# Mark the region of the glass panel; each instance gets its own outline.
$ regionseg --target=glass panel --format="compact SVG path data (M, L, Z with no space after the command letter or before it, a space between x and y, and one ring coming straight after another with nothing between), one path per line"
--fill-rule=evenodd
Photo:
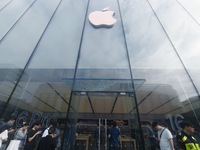
M194 69L188 69L188 73L189 72L192 79L199 93L200 93L200 78L199 80L200 69L196 69L198 68Z
M189 4L189 3L184 0L180 0L182 1L170 1L167 3L156 3L158 4L152 3L152 5L156 10L156 12L161 19L162 17L162 22L166 28L167 33L170 35L171 39L173 39L173 43L183 63L188 71L189 75L191 76L191 80L193 80L194 85L199 95L200 88L199 90L199 71L200 64L198 59L200 55L198 52L200 39L199 19L199 9L197 9L200 5L199 1L194 1L194 2ZM170 16L171 20L176 20L176 26L168 26L170 25L166 22L170 21L165 17L165 13L166 13ZM156 9L157 7L162 7L164 4L166 8L165 10ZM196 114L198 114L197 107L191 103L191 107L195 107ZM174 14L169 12L175 11L173 10L175 10L180 13L178 13ZM184 23L184 31L183 33L183 28L178 28L183 25ZM191 93L186 90L186 94L189 95ZM192 98L190 95L188 98ZM181 14L181 19L180 17Z
M178 122L184 118L191 121L195 125L199 125L198 115L200 104L196 102L199 100L199 96L192 81L195 77L190 78L190 74L185 70L184 65L189 69L191 67L195 65L198 69L199 61L197 61L198 53L196 56L196 48L199 38L199 26L195 22L180 5L177 1L169 0L171 1L146 1L136 0L134 1L120 1L123 21L125 29L126 37L129 53L132 71L134 78L146 79L146 81L136 92L137 101L142 122L143 133L145 138L146 126L147 122L157 121L168 127L174 136L175 136L180 129ZM145 145L148 150L148 142L145 140ZM194 82L198 83L199 79ZM197 70L196 75L199 74Z
M7 69L7 66L3 65L3 66L0 65L0 94L0 115L1 113L0 117L2 117L3 112L5 111L7 100L8 100L10 95L13 91L13 90L16 85L18 79L21 73L21 70L19 69ZM11 67L13 66L9 66L9 68Z
M73 84L73 79L64 79L67 86L67 87L72 88L73 86L73 91L76 92L96 92L129 92L133 92L132 83L133 82L134 82L135 88L136 91L145 81L146 80L135 79L134 81L126 79L122 80L124 79L76 79L74 85Z
M197 87L198 91L200 91L198 84L199 82L198 74L200 73L199 70L200 65L199 60L200 54L199 54L200 32L199 23L200 25L200 17L199 12L200 2L196 0L192 2L192 3L185 0L176 1L170 0L170 1L159 3L161 2L155 1L151 1L152 6L160 19L167 33L171 39L175 47L179 57L180 57L183 63L188 70L188 71L191 76L195 86ZM168 22L176 19L176 23L170 24ZM158 9L162 7L162 8L165 7L165 9ZM176 11L177 13L175 14L172 12Z
M138 121L137 114L135 110L133 110L135 107L133 94L119 93L113 93L106 92L108 93L98 92L73 92L72 106L77 111L71 111L69 118L68 128L67 132L68 134L65 142L65 148L72 150L74 149L78 150L79 149L85 150L92 149L96 149L100 148L100 150L107 150L111 146L112 146L111 142L108 137L109 131L112 127L113 121L117 123L117 127L120 129L121 135L120 140L119 140L122 145L122 149L131 149L135 148L135 149L139 148L139 141L141 145L141 135ZM100 118L100 125L98 125L98 118Z
M55 25L60 25L64 23L62 18L57 17L58 20L53 21L49 26L52 30L47 30L46 33L41 41L39 46L31 61L29 68L25 72L16 90L14 98L9 102L16 105L16 99L19 107L33 112L38 111L49 113L56 112L67 112L67 105L70 94L70 89L63 85L63 78L72 78L74 75L74 69L59 69L67 66L73 68L75 67L76 60L78 48L76 45L79 43L81 23L79 26L73 26L73 30L79 29L79 33L73 38L79 37L77 40L72 43L65 43L65 46L62 45L61 48L56 51L60 50L59 54L63 54L63 50L66 48L69 49L73 47L73 55L66 55L70 52L65 53L67 54L63 56L62 64L61 62L61 58L57 59L57 56L52 49L47 49L47 45L44 52L44 46L46 43L46 39L51 40L54 45L58 45L61 40L55 40L56 37L51 37L49 36L54 27L55 30ZM68 9L64 9L67 5L69 8L69 4L75 8L73 9L79 9L80 4L78 7L73 2L74 6L68 1L64 1L58 10L57 15L62 16L61 14L67 14L72 11ZM63 43L64 43L66 36L70 37L67 32L62 34ZM51 59L57 66L54 66L48 63ZM70 65L64 60L68 60L69 57L72 60ZM37 9L37 7L41 7L42 4L37 4L33 9ZM58 3L54 3L51 4L55 8ZM71 22L68 22L68 24L65 23L65 25L70 27ZM86 4L82 2L82 6L86 7ZM82 9L82 14L84 14L85 9ZM64 30L65 26L63 26L60 30ZM45 56L40 58L44 53ZM53 54L50 59L49 55ZM49 57L44 57L47 56L47 52ZM40 3L44 3L42 0ZM55 108L52 106L55 105ZM80 20L79 18L76 19Z
M200 3L197 1L192 2L194 3L190 3L190 5L186 6L187 2L181 1L179 3L176 1L170 0L166 2L152 1L151 3L156 13L162 22L163 26L164 26L166 31L173 43L180 57L185 65L187 69L194 68L199 68L200 64L198 59L200 55L198 52L199 51L200 33L199 22L195 18L199 19L199 13L198 15L194 12L196 11L200 11L196 9L200 7ZM176 23L173 23L173 25L169 24L168 22L176 19ZM191 8L193 6L193 10L191 13ZM175 14L172 12L176 11L177 13ZM160 9L158 8L162 8L165 7L165 9ZM185 6L187 7L182 7ZM166 16L167 13L167 18Z
M12 0L1 0L0 3L0 10L1 10L7 6Z
M29 71L25 73L16 88L14 93L13 93L12 97L7 105L3 118L9 118L11 113L13 113L20 118L19 114L25 111L26 112L30 115L35 113L39 113L40 115L40 121L44 121L44 125L49 122L45 122L48 120L42 120L42 117L49 116L50 118L53 116L58 116L58 114L60 118L64 118L66 115L70 93L70 89L67 88L63 83L58 80L60 76L53 76L54 72L51 71L53 70L37 70L39 71L33 70L29 70ZM46 76L43 74L47 74L51 76L51 80L50 82L48 78L45 78L50 76ZM24 120L30 122L31 117L26 116L28 117ZM17 114L13 112L18 112Z
M34 57L31 64L30 63L30 68L66 68L71 69L69 68L74 68L76 64L79 47L79 45L81 38L81 34L83 26L85 13L87 4L87 1L78 0L77 2L69 0L71 1L62 1L62 2L57 11L53 19L43 37L37 49L37 56ZM78 1L79 5L76 5Z
M199 22L200 22L200 12L199 14L200 1L196 0L193 0L192 2L185 0L178 0L177 3L179 3L183 9L187 10L192 17Z
M52 1L49 5L45 5L49 2L46 0L42 0L38 1L31 7L14 27L10 33L1 41L0 48L1 53L0 58L0 63L9 64L13 64L17 67L19 68L23 68L27 62L39 39L47 24L55 9L58 4L59 0ZM5 15L3 16L7 18Z
M93 118L99 119L110 117L110 119L125 119L121 116L125 116L129 112L135 107L134 102L134 97L132 84L135 83L137 88L146 80L138 80L132 81L130 71L127 54L121 19L117 1L113 0L109 1L104 0L97 3L94 1L90 1L89 8L84 29L83 36L80 47L80 57L78 63L77 71L75 75L76 80L73 82L69 82L71 81L65 78L67 86L71 86L73 90L73 95L71 101L70 99L73 108L78 108L75 114L71 107L68 117L70 121L68 125L70 132L74 132L74 128L77 127L77 119L83 117L88 114L87 119ZM106 28L96 28L89 23L88 17L92 12L97 11L102 11L105 7L109 7L109 11L110 10L115 12L115 18L117 19L117 23L112 26L114 27ZM71 143L65 146L69 149L77 149L77 146L87 149L87 139L82 143L78 142L76 143L80 145L74 145L75 138L73 133L71 137L67 137L65 144L71 138ZM105 142L105 134L100 134L100 138L102 142L100 145L100 149L106 149ZM135 122L138 122L137 114L134 109L130 118L130 115L127 119L133 118ZM131 96L128 100L121 98L120 92L124 98L125 97ZM128 126L131 124L127 124L128 130L130 131L133 129ZM132 139L130 132L129 132L128 139ZM94 142L90 144L91 147L97 144ZM78 102L76 96L81 96ZM78 133L76 138L80 139ZM124 147L128 146L125 143ZM126 93L127 91L132 93ZM78 117L76 115L78 111ZM111 113L111 116L107 115ZM137 145L135 144L129 144L132 145ZM100 131L105 131L105 129ZM89 128L89 130L93 128ZM90 142L95 140L91 140ZM74 117L73 112L75 115ZM87 135L85 137L86 139Z
M143 144L149 150L150 142L146 137L147 129L146 124L155 121L160 121L170 129L174 135L180 130L179 122L184 118L199 126L200 110L199 96L200 88L199 69L200 65L198 51L200 46L199 11L200 2L196 0L192 2L185 0L176 1L172 0L165 1L153 0L135 0L129 1L119 0L120 8L116 0L87 1L83 0L55 0L50 2L46 0L0 0L0 53L0 121L5 121L12 117L16 117L15 128L21 126L24 121L32 125L37 121L41 121L43 126L49 126L51 122L56 120L60 128L59 138L64 140L64 149L94 149L99 145L95 133L97 128L102 128L103 134L98 133L101 140L101 149L107 149L106 140L106 124L110 125L113 120L117 121L122 135L121 141L123 149L142 149ZM88 20L89 15L95 11L101 11L105 12L114 11L117 22L110 27L106 25L96 28ZM83 137L88 140L77 143L79 131L90 136ZM90 127L84 125L83 132L79 124L81 119L89 121ZM139 117L142 119L142 126L140 126ZM100 117L101 121L99 127L97 124ZM136 107L139 106L139 116Z
M94 1L90 1L89 9L88 11L86 23L81 48L80 58L76 77L81 78L126 78L130 79L130 72L127 58L127 54L125 44L119 11L118 8L117 1L113 0L110 1L104 0L98 2ZM118 20L112 27L108 28L96 28L92 26L88 19L88 17L92 12L97 11L102 11L105 7L109 7L109 11L114 11L115 15L114 18ZM115 68L121 69L122 71L117 72ZM91 41L92 38L92 43Z
M23 16L23 15L26 11L27 10L28 10L30 6L31 8L31 4L33 4L34 0L26 0L28 1L20 0L17 1L14 1L9 4L9 2L7 7L4 8L6 9L1 10L0 17L0 23L1 21L0 28L0 39L2 40L3 37L6 36L6 35L11 29L13 25L17 22L19 18ZM5 16L9 16L10 17L5 17Z
M15 63L15 65L22 68L28 63L19 82L15 87L16 79L10 83L15 89L6 105L5 110L0 119L5 121L13 116L16 117L16 123L14 127L20 127L24 121L33 125L35 121L39 121L43 124L41 130L43 130L50 125L52 121L57 121L59 131L59 141L68 134L66 126L66 117L68 109L70 96L71 92L71 88L66 86L64 79L67 78L73 78L81 35L87 2L80 0L79 6L75 1L64 1L61 3L57 1L48 2L44 0L38 0L20 20L2 42L0 48L3 55L0 56L0 59L3 64L2 67L10 71L11 66L7 65L7 63ZM59 6L45 32L41 39L39 39L47 24L57 7ZM15 56L13 49L14 45L18 55ZM70 107L73 112L78 109L75 107ZM1 90L3 96L5 95L5 90ZM33 55L30 55L34 49L35 51ZM3 77L3 83L5 83L4 75ZM29 26L25 26L27 22ZM10 144L8 140L6 144ZM73 19L70 17L74 15ZM60 146L61 142L57 144ZM6 53L4 52L6 47ZM23 52L23 55L19 54ZM8 60L12 58L12 61ZM31 57L29 61L27 60ZM5 84L0 85L5 86ZM10 93L6 92L10 95ZM3 97L2 101L4 101Z

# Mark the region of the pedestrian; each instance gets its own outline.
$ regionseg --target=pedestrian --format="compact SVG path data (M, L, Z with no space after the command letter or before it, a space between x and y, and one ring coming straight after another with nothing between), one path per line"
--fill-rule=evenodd
M24 146L25 142L25 137L26 139L27 132L29 125L28 123L23 123L22 127L17 130L14 135L14 139L10 141L12 142L9 143L9 145L6 150L22 150Z
M42 138L39 143L38 146L37 150L55 150L55 149L57 145L57 143L55 137L55 129L54 127L50 127L48 130L48 135Z
M57 144L56 149L57 150L59 150L61 146L61 140L60 136L61 132L60 134L60 127L59 129L57 121L51 121L49 127L46 128L42 135L42 137L46 137L48 134L48 130L52 127L56 128L55 129L55 132L54 137L56 141Z
M28 131L25 145L24 150L33 150L36 144L36 139L38 135L42 133L42 131L37 130L41 127L41 123L39 122L34 123L34 126L30 129Z
M193 125L188 121L184 121L180 123L180 128L181 126L182 130L181 132L177 134L176 138L176 142L177 140L179 150L200 150L199 141L197 141L195 137L194 138L193 134L195 131L195 129Z
M157 148L158 144L157 145L158 141L158 140L155 136L155 134L153 130L150 122L147 122L146 125L147 129L147 133L146 137L149 139L150 147L151 150L155 150Z
M0 128L0 133L1 133L6 130L8 130L10 132L14 132L14 128L13 130L14 127L13 126L15 122L16 119L13 117L11 117L7 122L1 121Z
M108 131L109 144L110 150L119 150L120 148L120 144L119 140L120 132L119 128L117 128L117 123L115 122L113 122L113 125Z
M174 148L173 137L171 133L168 129L164 127L160 124L157 122L153 122L152 124L152 128L156 130L158 132L158 136L160 148L160 150L175 150Z
M7 122L2 121L0 125L0 150L5 150L11 139L15 131L14 122L15 124L16 119L15 117L11 117Z

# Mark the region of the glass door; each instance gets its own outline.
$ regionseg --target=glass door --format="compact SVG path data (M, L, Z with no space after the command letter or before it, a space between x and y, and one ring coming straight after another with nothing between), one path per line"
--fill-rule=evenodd
M110 138L108 138L109 131L112 127L112 123L115 122L117 123L117 127L120 131L120 137L118 138L120 146L124 150L141 149L137 146L142 142L141 140L141 131L139 117L136 107L135 101L135 93L134 93L131 85L132 81L130 80L87 80L76 80L73 85L73 91L70 97L70 107L67 118L66 123L63 144L63 149L68 150L109 150L110 144ZM135 81L138 88L143 82L142 81ZM67 82L68 86L72 83Z
M73 92L73 106L76 104L77 112L71 113L70 117L70 121L68 125L68 149L73 150L71 149L78 150L109 150L111 145L111 140L108 135L113 125L113 122L116 122L117 127L120 131L120 135L118 139L119 141L119 147L124 150L128 150L139 149L139 143L141 143L141 139L138 118L137 120L137 115L135 109L135 105L133 99L133 93L125 93L113 92L109 93L101 92Z

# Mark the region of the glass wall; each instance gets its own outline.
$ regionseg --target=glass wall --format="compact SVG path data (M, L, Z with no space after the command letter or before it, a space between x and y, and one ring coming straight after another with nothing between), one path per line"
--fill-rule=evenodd
M199 80L195 77L199 74L197 69L199 64L196 58L198 57L198 42L200 34L199 33L199 25L191 15L195 16L195 12L187 12L181 4L185 4L186 3L172 0L164 2L165 1L142 1L136 0L134 1L120 1L120 3L128 48L131 66L132 71L134 78L143 78L146 80L145 84L138 89L136 93L141 120L151 122L156 120L169 127L169 128L175 136L180 129L178 122L183 119L189 120L199 128L199 88L198 84Z
M0 97L0 120L2 124L11 118L16 117L14 129L18 129L25 121L32 125L37 121L41 121L43 127L48 126L51 122L56 120L60 130L60 138L64 149L76 149L77 130L80 119L86 119L121 120L125 119L126 126L121 126L122 129L128 128L131 135L137 142L138 148L142 149L141 143L145 140L145 148L148 149L148 141L141 136L146 133L145 122L159 121L169 128L174 135L180 130L179 123L184 118L191 121L199 129L200 106L199 99L200 88L199 83L200 66L199 59L200 27L199 12L200 2L196 0L189 2L185 0L170 0L166 1L152 0L133 0L129 1L121 0L55 0L50 2L46 0L2 0L0 4ZM94 11L105 12L113 11L117 22L111 27L104 27L96 28L89 22L88 17ZM8 145L14 134L13 132L4 146Z
M85 19L84 30L82 34L82 40L80 44L80 49L79 58L77 64L77 69L75 73L75 78L73 86L72 86L74 93L71 98L71 102L72 106L70 110L69 117L70 123L66 126L68 126L67 132L72 134L66 136L66 147L70 149L76 149L78 145L74 141L84 134L86 134L85 131L80 133L77 131L76 136L78 137L74 137L76 130L73 129L79 127L78 124L77 119L82 117L86 114L90 114L90 117L86 118L87 119L91 118L96 119L112 119L112 117L107 114L112 114L115 118L122 119L121 114L129 116L128 120L132 119L137 125L133 126L139 128L137 113L137 111L132 109L135 108L135 101L134 97L130 97L128 101L123 97L118 98L121 92L128 95L127 91L128 92L134 93L134 88L131 86L136 83L138 87L143 83L143 79L141 83L133 80L132 79L124 37L122 22L119 9L118 2L114 0L109 1L105 0L102 1L89 1L88 4L87 14ZM106 11L113 11L116 13L113 17L117 19L117 23L112 26L114 27L106 28L96 28L89 22L88 17L92 12L98 11L103 13L105 8L109 6ZM91 141L96 140L93 136L93 131L89 131L86 133L91 134ZM74 112L73 108L76 108L76 111L80 113L74 117ZM93 149L95 144L93 141L89 147ZM106 146L99 149L108 149L105 147L109 146L105 143L101 144ZM133 110L131 116L127 113ZM88 124L93 128L94 124ZM69 138L75 140L69 141ZM128 91L125 89L129 87Z
M58 0L50 2L43 0L37 1L14 1L2 8L0 18L2 23L1 34L2 39L1 41L0 50L2 54L0 57L1 77L0 89L1 101L1 124L6 123L10 118L15 117L15 123L13 127L16 130L21 127L24 122L28 122L31 127L35 122L40 121L43 129L50 125L50 124L56 120L60 130L59 137L61 141L63 139L67 113L69 106L69 102L71 90L71 86L66 85L65 80L67 78L74 78L74 72L76 65L81 37L87 5L87 1L60 1ZM9 134L9 139L3 144L2 149L6 148L13 137L14 133L13 131L12 134ZM6 17L11 15L11 18Z

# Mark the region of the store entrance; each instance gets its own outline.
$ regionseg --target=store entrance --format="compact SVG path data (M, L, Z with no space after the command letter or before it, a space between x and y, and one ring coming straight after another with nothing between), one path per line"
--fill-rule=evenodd
M135 102L136 102L135 90L141 86L144 82L144 80L135 80L135 87L133 88L133 80L96 80L87 80L75 80L72 88L73 90L71 95L70 108L68 115L64 141L64 148L68 150L109 150L110 145L110 141L108 136L110 128L112 128L113 121L117 123L117 127L120 131L120 136L119 140L120 146L124 150L128 150L139 149L140 142L141 137L139 117ZM70 82L67 83L70 85Z
M115 120L101 119L97 120L93 119L86 119L82 120L77 124L77 128L76 133L77 131L76 140L76 150L86 149L87 150L107 150L111 149L112 146L113 148L113 142L111 139L110 130L112 130L113 122L117 122L117 127L116 127L120 132L118 148L121 149L121 148L127 150L137 150L138 144L136 140L132 130L128 125L128 120ZM97 125L94 123L98 121Z
M92 149L97 150L104 149L106 150L108 146L108 141L107 137L108 133L108 129L109 127L107 123L107 119L79 119L77 124L76 135L76 149L87 149L85 150Z
M117 127L120 131L119 143L119 147L121 147L125 150L131 150L138 149L139 143L141 138L139 130L139 124L137 115L135 108L134 93L128 92L87 92L73 92L73 101L72 101L74 110L78 110L78 112L72 111L69 116L70 120L67 131L68 135L67 145L65 145L68 149L73 150L71 149L78 150L108 150L111 145L109 137L109 131L112 127L114 121L117 123Z

